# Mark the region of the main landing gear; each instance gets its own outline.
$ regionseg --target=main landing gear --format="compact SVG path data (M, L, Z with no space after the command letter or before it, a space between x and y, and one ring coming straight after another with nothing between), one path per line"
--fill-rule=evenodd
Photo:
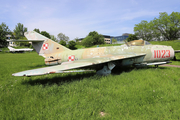
M97 71L96 74L101 75L107 75L111 74L111 71L115 66L116 65L111 62L106 65L104 65L103 69Z
M156 68L158 68L158 65L155 65Z

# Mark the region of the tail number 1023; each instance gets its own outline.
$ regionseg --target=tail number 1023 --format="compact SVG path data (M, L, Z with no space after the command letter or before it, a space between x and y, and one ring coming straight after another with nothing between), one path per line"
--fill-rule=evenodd
M154 58L169 58L170 56L170 50L154 50Z

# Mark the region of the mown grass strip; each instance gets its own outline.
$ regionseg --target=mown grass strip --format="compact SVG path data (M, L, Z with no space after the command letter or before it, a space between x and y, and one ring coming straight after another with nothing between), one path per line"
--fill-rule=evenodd
M94 72L78 73L57 74L29 77L15 77L11 76L12 73L39 67L44 67L43 58L34 53L13 54L9 53L5 54L0 54L0 93L0 118L3 119L179 119L180 106L179 102L180 90L180 77L179 68L161 67L157 68L151 67L138 69L130 67L124 68L117 68L113 70L113 74L106 76L97 76ZM103 117L101 114L102 112L106 114Z

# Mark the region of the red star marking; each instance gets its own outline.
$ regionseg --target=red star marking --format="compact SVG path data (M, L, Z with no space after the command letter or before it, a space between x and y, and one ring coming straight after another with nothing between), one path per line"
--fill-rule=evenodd
M75 60L75 56L73 55L69 56L68 57L68 61L74 61Z
M42 48L43 50L47 50L48 48L48 43L44 43Z

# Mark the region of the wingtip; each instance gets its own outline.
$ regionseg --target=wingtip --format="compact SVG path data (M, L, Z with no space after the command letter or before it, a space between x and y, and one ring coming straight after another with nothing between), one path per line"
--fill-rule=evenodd
M20 75L16 73L12 74L12 76L26 76L26 74L22 75Z

